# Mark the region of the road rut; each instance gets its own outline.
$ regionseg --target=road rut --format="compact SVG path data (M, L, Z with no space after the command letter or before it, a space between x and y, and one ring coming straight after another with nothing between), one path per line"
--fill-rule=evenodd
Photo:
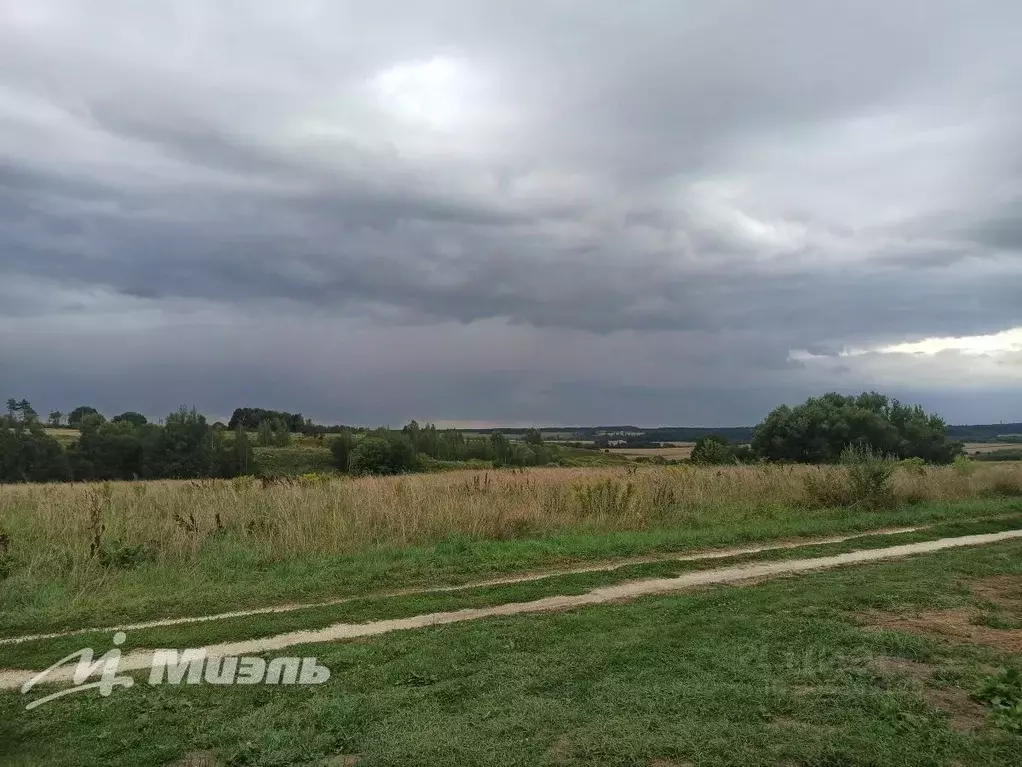
M860 550L829 556L724 567L684 574L678 577L639 580L598 588L579 595L554 596L531 601L427 614L398 619L375 621L359 624L337 623L322 629L290 632L246 641L208 645L203 648L209 657L252 655L302 645L332 642L379 635L395 631L408 630L490 618L566 610L680 591L706 585L737 583L783 575L822 570L849 565L892 559L962 547L981 545L1022 538L1022 529L995 533L956 537L875 549ZM119 671L140 671L151 667L152 651L133 651L121 657ZM0 689L20 687L38 672L27 670L2 670L0 674ZM60 667L47 676L47 682L71 682L75 667Z

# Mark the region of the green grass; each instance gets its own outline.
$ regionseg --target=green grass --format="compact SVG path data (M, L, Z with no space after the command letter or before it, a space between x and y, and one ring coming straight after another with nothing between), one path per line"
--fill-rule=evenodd
M319 629L338 622L359 623L374 620L400 618L429 613L529 601L551 596L580 594L602 586L647 578L675 577L684 573L729 566L750 562L776 561L833 555L849 551L880 548L943 538L995 532L1022 528L1022 515L1002 519L942 524L918 532L868 536L839 543L809 545L716 559L682 562L668 560L624 566L612 571L559 575L531 582L480 587L451 592L428 592L396 596L368 596L337 604L312 607L281 613L234 617L221 620L133 630L128 632L122 651L138 648L167 647L191 647L227 641L252 639L289 631ZM3 662L7 667L44 668L56 658L62 657L84 646L103 647L109 644L112 629L27 642L2 647ZM1006 617L995 611L988 611L982 615L984 621L1006 621ZM1000 628L1011 628L1015 625L995 625Z
M704 521L697 526L603 534L572 531L544 538L495 541L453 535L435 546L379 549L349 555L315 556L264 562L226 538L209 542L194 567L174 568L146 565L138 569L109 571L97 589L75 592L59 580L37 582L17 575L0 583L0 602L12 607L0 614L1 635L61 630L171 616L193 615L283 603L364 595L404 588L464 583L500 575L549 568L559 568L604 559L740 545L776 539L834 535L864 531L882 527L969 520L1021 510L1019 502L973 501L950 504L932 504L882 513L838 509L811 513L779 509L773 517L760 514L740 525L734 520Z
M470 582L499 574L568 566L603 559L747 544L781 538L836 535L886 527L970 520L1022 511L1018 500L988 499L962 502L926 504L881 512L835 509L812 512L785 508L750 512L749 518L703 518L673 528L606 533L572 530L545 537L487 541L462 535L450 536L434 546L398 548L384 547L346 555L310 555L285 559L263 559L228 536L208 538L193 565L175 567L145 564L136 569L108 570L86 589L54 576L37 576L21 569L0 583L0 635L55 631L172 616L194 615L291 602L364 595L401 588Z
M627 456L607 452L597 449L584 449L560 445L556 447L560 465L579 467L590 467L630 465L634 462Z
M328 446L304 445L296 445L282 447L253 447L255 459L255 472L271 476L293 476L312 473L333 473L332 457Z
M328 684L312 687L150 687L143 683L105 699L84 692L27 713L17 692L0 694L0 762L6 764L167 765L194 751L211 750L223 765L318 765L340 754L360 754L359 767L386 765L773 765L1019 765L1022 737L984 717L981 703L968 703L968 693L990 688L991 671L1019 661L984 648L951 646L929 637L859 628L853 613L869 609L902 610L974 605L969 582L995 574L1022 575L1022 543L1006 543L767 582L749 587L726 587L557 614L518 616L394 634L362 641L289 649L287 655L313 654L333 672ZM955 728L947 700L979 710L977 730ZM926 673L914 680L883 658L915 660Z

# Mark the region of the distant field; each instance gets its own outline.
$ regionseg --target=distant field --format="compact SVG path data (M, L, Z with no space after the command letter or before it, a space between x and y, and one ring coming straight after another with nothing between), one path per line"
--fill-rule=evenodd
M1017 449L1021 447L1018 443L996 442L989 442L987 443L965 443L966 452L971 455L977 452L982 453L989 453L997 450L1012 449Z
M610 448L610 453L620 455L626 456L631 458L645 456L659 456L672 460L687 459L691 454L694 443L672 443L672 447L650 448Z
M48 428L44 429L46 433L59 441L63 443L69 443L77 440L79 436L79 432L77 429L64 427L56 428Z

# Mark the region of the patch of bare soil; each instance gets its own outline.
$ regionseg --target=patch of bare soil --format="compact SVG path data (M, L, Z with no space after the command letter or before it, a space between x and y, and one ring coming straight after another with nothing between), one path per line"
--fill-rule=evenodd
M350 754L341 754L329 757L322 762L322 767L354 767L361 761L361 756Z
M1022 576L1006 575L989 577L973 585L972 590L976 598L982 601L992 603L1005 610L1012 613L1017 617L1022 618Z
M915 690L926 703L948 715L951 726L958 731L971 731L984 728L987 718L987 709L970 698L968 691L961 688L939 688L929 684L935 670L935 666L905 659L881 656L873 659L872 666L885 675L898 676L909 680Z
M174 767L219 767L220 764L213 751L194 751L188 753L179 761L174 763Z
M656 758L649 763L649 767L695 767L691 762L660 758Z
M939 637L961 644L985 645L1008 653L1022 653L1022 629L998 629L970 623L979 615L976 610L963 608L953 610L924 612L911 615L894 615L883 613L875 613L862 616L869 628L910 632Z
M952 610L928 611L902 615L882 612L863 613L858 616L869 628L910 632L940 637L959 644L985 645L1008 653L1022 653L1022 628L995 628L977 623L982 613L974 608L957 608ZM978 600L993 604L1016 620L1022 619L1022 576L998 576L980 581L973 585L972 590Z
M899 658L879 657L873 660L873 666L884 675L897 675L910 680L914 689L926 703L948 715L951 726L958 731L972 731L981 729L986 725L988 711L984 706L971 699L968 690L954 687L936 687L929 684L935 670L932 665Z
M572 750L572 744L567 735L561 735L556 738L547 750L545 754L546 760L553 764L566 764L571 760Z

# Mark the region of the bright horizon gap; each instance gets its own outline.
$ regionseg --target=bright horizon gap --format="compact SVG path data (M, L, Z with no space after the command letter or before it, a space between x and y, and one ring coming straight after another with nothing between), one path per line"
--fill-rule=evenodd
M806 350L790 350L788 359L794 361L802 361L863 356L869 354L902 354L932 356L945 351L959 351L965 354L978 355L1004 354L1022 351L1022 325L994 333L969 336L951 336L927 337L917 341L910 341L873 348L864 348L856 347L843 349L835 354L815 354Z

